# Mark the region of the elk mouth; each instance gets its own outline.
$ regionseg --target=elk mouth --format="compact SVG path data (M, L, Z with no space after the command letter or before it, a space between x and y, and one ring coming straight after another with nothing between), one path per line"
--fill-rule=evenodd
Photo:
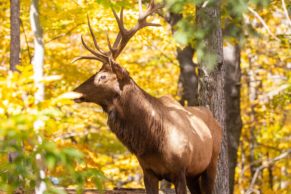
M86 102L86 99L84 94L77 92L73 92L75 93L75 97L73 99L74 102L79 103Z
M85 102L85 97L81 96L83 97L72 99L75 101L73 102L80 103Z
M85 97L86 96L81 93L72 91L73 92L68 92L61 95L61 97L66 99L70 99L77 103L85 102L86 101Z

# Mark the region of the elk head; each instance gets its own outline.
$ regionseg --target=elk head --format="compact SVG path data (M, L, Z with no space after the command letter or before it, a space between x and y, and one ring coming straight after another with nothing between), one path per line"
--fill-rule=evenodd
M74 62L81 59L97 60L103 63L102 68L95 74L75 89L73 91L80 94L80 98L75 99L76 102L92 102L101 105L104 109L115 97L120 95L124 86L131 83L131 79L127 71L116 62L115 60L120 54L125 47L129 40L135 35L137 31L145 27L150 26L160 26L160 24L151 23L147 22L147 17L155 12L163 6L159 5L156 5L153 0L149 3L147 10L143 13L142 6L142 2L143 1L139 0L139 16L137 24L132 28L128 30L124 27L123 12L123 8L121 9L119 17L112 8L113 13L118 25L119 32L112 46L110 42L108 35L107 36L107 41L109 50L105 51L100 48L97 42L88 17L88 24L91 36L96 50L94 50L87 45L81 36L81 40L83 45L93 56L82 56L75 59Z

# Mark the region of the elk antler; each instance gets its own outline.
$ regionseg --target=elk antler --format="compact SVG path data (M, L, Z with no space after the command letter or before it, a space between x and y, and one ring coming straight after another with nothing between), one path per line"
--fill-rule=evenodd
M159 4L155 4L155 0L151 0L145 12L143 12L142 5L142 0L138 0L139 4L139 16L137 24L132 28L128 30L126 29L124 25L123 14L123 7L121 10L119 16L117 14L114 9L112 9L113 13L118 25L119 31L119 32L112 46L111 44L107 33L107 40L109 51L105 51L100 48L96 40L96 38L91 27L89 18L87 15L89 29L91 34L96 51L89 47L85 42L82 36L81 35L81 40L84 47L95 56L82 56L75 59L72 61L74 62L78 60L84 59L97 60L103 63L111 63L111 61L116 59L120 54L127 44L130 39L135 35L137 31L145 27L150 26L160 26L160 24L150 23L146 21L148 16L152 15L154 13L163 6Z

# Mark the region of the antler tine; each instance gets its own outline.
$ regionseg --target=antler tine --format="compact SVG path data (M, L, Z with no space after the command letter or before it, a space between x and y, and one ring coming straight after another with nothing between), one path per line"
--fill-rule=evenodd
M134 36L137 31L145 27L150 26L160 26L160 24L151 23L146 21L147 17L152 14L157 10L161 8L161 6L156 5L154 0L151 0L146 11L144 12L143 13L142 4L142 0L138 0L139 12L139 17L138 22L134 27L129 30L128 30L124 27L123 14L123 7L121 10L119 18L118 16L114 9L112 9L115 18L117 22L119 28L119 32L113 45L113 47L114 51L113 51L112 55L114 59L117 58L122 51L123 50L130 39L130 38Z
M107 56L102 54L100 54L96 52L88 46L85 42L83 38L83 36L81 36L81 40L84 47L95 56L96 60L101 60L99 61L104 62L108 61L106 60Z
M163 6L159 4L155 4L155 0L151 0L146 11L147 12L145 12L141 14L140 15L140 16L139 20L145 20L148 16L152 14L159 9L161 9Z
M124 35L125 35L127 31L124 26L123 17L123 8L122 8L120 13L120 17L118 17L118 16L114 9L112 9L114 16L116 20L121 34Z
M122 36L120 32L119 32L113 45L114 48L117 48L119 43L120 43L120 42L122 38Z
M98 44L92 28L90 22L89 16L87 14L87 17L88 25L91 36L93 40L94 45L95 47L101 54L106 55L104 51L100 48Z
M78 57L72 60L74 61L70 62L73 63L79 60L87 59L92 60L97 60L103 62L104 59L99 58L95 56L82 56ZM108 61L107 59L106 62Z
M155 4L155 0L151 0L149 4L148 5L147 9L144 13L142 7L142 0L139 0L139 17L137 26L134 29L134 31L138 31L138 30L143 28L147 26L160 26L160 24L150 23L146 21L147 17L152 14L159 9L163 7L164 6L157 5Z
M112 47L109 37L108 33L106 33L107 40L108 46L109 49L112 55L114 55L114 54L116 50L116 48Z
M142 0L140 0L138 1L139 7L139 18L142 16L143 12L142 4Z
M112 8L113 13L118 25L119 31L119 32L113 44L113 47L112 45L109 38L108 33L107 34L107 40L109 51L110 52L106 52L101 49L98 44L95 36L91 26L89 16L87 15L88 24L90 32L91 35L94 43L94 45L97 50L98 51L95 51L88 46L85 42L82 36L81 35L81 40L84 47L95 56L82 56L75 59L72 61L74 62L78 60L85 59L96 60L100 61L104 63L110 63L117 58L122 51L125 47L130 39L134 36L137 31L147 26L160 26L160 24L156 24L147 22L146 20L148 16L154 13L157 9L162 8L159 6L155 5L155 1L151 0L146 11L144 12L143 13L142 4L142 0L138 0L139 6L139 17L138 22L134 27L129 30L126 29L124 25L123 12L123 6L121 9L119 16L117 15L116 11Z
M102 56L102 55L96 52L87 45L84 40L82 34L81 36L81 41L83 45L85 48L86 49L94 55L98 57L98 56Z
M122 27L120 30L120 26L119 28L119 32L117 36L115 42L114 40L113 48L115 48L115 50L118 46L122 38L123 37L121 36L126 34L126 30L124 26L123 13L124 8L122 7L121 9L119 18L118 18L116 13L114 9L113 11L114 15L118 23L119 19ZM119 26L119 22L118 25Z

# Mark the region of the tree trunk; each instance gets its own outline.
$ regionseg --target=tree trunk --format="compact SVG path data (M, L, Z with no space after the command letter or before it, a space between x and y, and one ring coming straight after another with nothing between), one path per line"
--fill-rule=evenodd
M207 4L204 3L203 6L197 6L196 14L197 24L199 29L206 29L207 34L203 42L205 47L203 56L198 56L198 60L200 64L206 71L206 76L203 77L203 82L199 94L200 104L205 106L209 106L211 110L216 118L220 123L223 130L223 137L220 155L218 165L214 191L215 194L229 194L229 179L228 156L228 149L226 125L225 123L226 119L226 105L224 85L225 83L225 77L226 69L223 63L223 42L221 26L220 19L220 1L217 0Z
M34 71L34 80L37 90L35 93L35 103L38 103L44 100L44 84L42 83L43 75L44 52L43 35L42 29L40 24L39 15L39 9L38 11L39 5L39 1L37 0L33 0L31 1L30 12L30 22L32 30L34 34L34 54L32 62ZM46 177L44 164L43 157L40 153L36 153L36 161L39 172L38 173L38 180L36 181L35 194L42 194L46 191L47 187L45 181L44 181ZM34 129L38 135L39 131L37 120L34 124ZM41 144L42 140L41 136L39 134L38 139L38 143Z
M34 79L37 90L35 94L36 103L43 101L44 97L44 84L42 83L43 75L43 71L44 53L43 34L42 29L40 25L39 17L38 4L38 0L33 0L31 1L30 14L30 20L31 26L34 36L34 55L32 61L34 72Z
M196 69L198 66L193 61L193 57L195 50L189 45L182 49L177 47L177 59L179 63L180 71L179 81L178 86L179 96L181 96L180 104L184 105L193 106L197 106L198 104L198 76L196 73ZM173 13L169 13L169 15L166 19L167 21L171 26L171 28L173 33L175 32L174 28L177 23L178 22L182 19L182 15L181 14Z
M10 69L11 71L15 71L17 70L16 66L20 63L20 1L18 0L10 0L10 32L11 36L10 43ZM18 154L17 152L12 152L8 153L8 159L10 163L14 161L17 158ZM17 141L15 140L11 140L12 145L13 144L17 144Z
M17 70L16 66L20 63L20 1L18 0L10 0L10 32L11 36L10 45L10 69L11 71L15 71Z
M223 52L224 56L224 65L226 66L225 71L225 95L226 105L225 109L226 113L226 130L228 135L228 139L229 173L229 186L230 194L232 194L234 190L235 172L235 168L237 164L237 153L239 145L240 137L241 133L242 123L240 112L240 80L241 76L240 61L240 48L238 44L233 45L233 44L228 43L224 48Z
M179 62L180 72L178 87L180 87L177 89L181 92L180 94L181 98L180 103L183 105L192 106L196 106L199 104L198 101L198 77L196 73L196 69L198 68L197 64L194 63L192 59L194 54L194 49L190 46L188 46L182 49L177 48L177 58Z

